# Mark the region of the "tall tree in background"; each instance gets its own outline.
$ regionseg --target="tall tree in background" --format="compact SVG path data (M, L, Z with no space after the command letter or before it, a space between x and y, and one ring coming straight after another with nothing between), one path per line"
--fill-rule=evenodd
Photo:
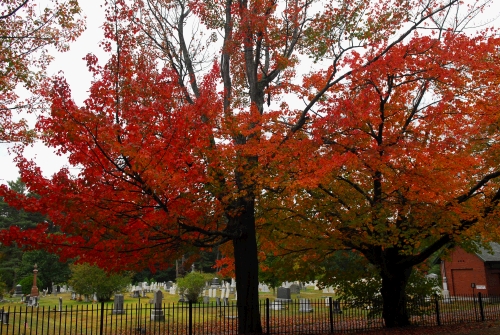
M0 245L0 276L9 289L14 289L22 278L33 274L33 266L37 263L39 272L38 276L42 282L48 285L52 282L61 283L66 281L69 277L70 272L67 263L63 263L59 262L59 257L42 250L25 251L16 243L10 246ZM0 198L0 229L7 229L14 227L28 233L39 224L47 221L45 217L39 213L35 213L27 212L22 209L18 209L10 206ZM7 182L12 191L20 195L25 195L32 198L34 195L28 193L25 184L18 179L17 181ZM51 224L49 224L49 230L52 234L58 230Z
M73 0L60 2L52 0L46 2L46 7L41 7L38 2L27 0L1 0L0 5L0 143L4 142L23 141L30 139L25 121L16 121L11 112L26 110L26 102L21 103L16 89L20 84L29 91L34 92L43 78L46 69L53 57L47 51L47 47L51 46L60 51L68 50L70 42L80 35L84 28L84 21L79 17L80 11L77 1Z
M310 122L317 120L315 113L358 79L358 74L375 65L400 44L418 36L411 34L421 26L439 34L443 29L458 34L463 26L446 26L443 22L451 10L459 10L457 0L372 1L364 0L321 3L307 0L285 1L137 1L132 3L115 0L108 4L104 48L113 55L103 67L92 54L87 57L88 68L96 75L84 106L76 106L64 78L54 78L45 92L50 107L36 125L41 139L60 154L68 154L70 164L80 169L77 176L64 169L46 179L34 162L23 157L22 148L18 148L18 165L23 179L38 198L21 198L3 186L0 193L10 204L42 212L61 228L62 234L47 234L46 226L39 225L37 238L15 228L0 233L4 242L15 240L33 247L56 250L66 257L80 256L81 260L113 268L128 266L164 266L167 259L176 259L193 246L206 248L232 242L238 295L238 330L240 334L262 333L258 301L258 273L257 228L270 229L276 221L257 220L265 211L256 209L264 195L290 189L297 176L293 163L317 150L307 144L322 128L311 133ZM291 205L307 209L311 204L299 193ZM305 68L311 68L311 74L300 73ZM303 106L294 101L298 98L305 102Z

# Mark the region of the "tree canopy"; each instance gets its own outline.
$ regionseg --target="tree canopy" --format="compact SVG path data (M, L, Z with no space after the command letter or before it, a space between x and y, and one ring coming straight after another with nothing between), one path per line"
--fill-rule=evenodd
M34 92L43 78L47 67L53 57L46 48L50 46L61 52L68 50L70 42L80 35L84 28L84 21L79 17L80 11L78 4L75 0L59 2L54 0L46 1L46 6L42 7L33 1L27 0L3 0L0 5L0 143L32 139L25 120L17 121L11 113L27 107L27 101L20 103L18 93L18 85L22 85L25 89ZM33 104L36 99L29 99Z
M355 248L380 269L386 326L408 325L404 310L404 288L412 268L448 240L482 223L494 213L497 199L486 192L498 174L495 168L495 103L497 96L497 39L494 31L484 30L471 37L463 29L487 3L476 2L462 11L459 0L426 0L392 1L346 0L324 3L313 1L125 1L117 0L107 3L103 47L112 57L103 65L90 53L85 60L94 77L86 102L77 107L63 76L54 77L43 86L48 110L40 115L36 129L40 139L58 153L68 155L69 165L79 169L74 175L66 167L47 179L33 161L24 157L22 147L17 147L17 161L23 181L39 198L20 198L3 185L0 192L9 204L42 212L60 227L62 234L49 234L46 225L38 225L36 239L15 227L0 233L3 242L18 241L36 248L56 250L61 254L111 268L140 266L163 267L186 252L231 242L238 295L238 331L242 334L262 332L258 301L258 236L261 248L289 250L304 253L304 260L334 249Z

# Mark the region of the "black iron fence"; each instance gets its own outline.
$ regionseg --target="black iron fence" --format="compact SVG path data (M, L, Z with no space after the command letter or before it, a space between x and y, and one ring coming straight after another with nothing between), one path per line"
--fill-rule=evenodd
M126 305L119 309L110 304L63 307L14 307L0 310L0 335L93 335L130 334L143 335L158 334L167 335L171 334L204 335L237 334L237 309L235 300L222 304L193 304L189 303L173 304L165 304L159 308L148 304ZM264 334L302 334L347 333L355 331L379 329L383 327L379 302L335 301L330 298L315 300L302 299L290 301L271 301L267 299L260 302L260 309ZM411 299L408 309L412 323L416 325L442 325L466 322L477 322L489 320L498 320L500 316L500 297L486 297L479 294L475 296Z

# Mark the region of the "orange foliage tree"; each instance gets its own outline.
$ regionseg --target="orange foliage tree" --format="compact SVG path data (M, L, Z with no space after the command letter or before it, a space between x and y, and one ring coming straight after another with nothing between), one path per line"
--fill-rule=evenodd
M59 51L67 51L70 42L80 35L84 28L84 21L79 17L80 9L77 1L60 2L54 1L47 2L47 6L42 8L31 0L3 0L0 5L0 138L0 142L8 142L26 140L26 132L27 126L24 121L17 121L12 119L12 111L26 110L26 104L20 104L15 90L18 85L22 85L30 91L34 91L43 77L46 67L53 58L47 51L48 46L54 47Z
M500 199L499 139L498 124L499 120L500 40L481 34L471 37L445 31L441 36L417 36L394 47L375 62L359 69L363 58L353 57L346 61L350 68L357 68L343 87L317 104L316 113L303 129L309 133L286 142L290 152L299 151L283 168L288 174L277 174L279 189L266 193L267 221L276 223L271 227L274 233L262 235L280 243L273 246L279 255L292 254L298 261L289 263L302 269L335 251L345 249L358 251L376 267L382 278L383 317L387 326L406 326L410 322L407 314L405 289L412 269L448 243L473 238L487 240L499 238L498 219L498 203ZM311 77L307 79L311 85L320 79ZM295 253L305 254L301 260Z
M213 246L231 242L238 294L238 330L241 334L262 333L258 302L258 229L265 233L281 223L267 215L275 212L272 206L279 200L291 209L299 205L305 218L319 206L306 196L320 184L336 189L334 175L342 176L342 155L327 135L346 120L345 113L338 112L351 94L360 91L363 74L378 68L411 39L420 40L411 33L424 26L439 35L445 29L453 36L461 36L462 25L447 26L445 20L460 2L453 0L430 0L390 1L346 0L319 6L308 0L285 1L249 0L203 1L114 1L108 2L103 47L113 56L103 67L93 55L87 56L87 65L95 77L87 100L80 107L74 103L64 78L58 77L47 83L45 93L49 107L36 125L41 139L60 154L65 154L76 173L64 168L50 178L45 178L34 162L23 157L23 147L17 147L17 161L23 181L38 198L26 198L2 186L0 193L9 204L47 215L61 230L61 234L47 234L43 223L33 233L14 228L0 233L2 242L16 241L31 247L55 250L61 254L115 269L127 266L162 266L188 248ZM305 106L287 101L288 97L304 99ZM305 66L311 67L312 74L303 74ZM354 141L368 141L364 138L347 136ZM352 159L350 168L363 165Z

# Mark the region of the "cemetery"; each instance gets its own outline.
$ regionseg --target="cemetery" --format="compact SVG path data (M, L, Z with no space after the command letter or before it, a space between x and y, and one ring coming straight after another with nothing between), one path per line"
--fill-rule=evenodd
M94 297L83 299L77 295L66 285L50 294L42 293L34 305L27 296L18 297L13 295L11 299L0 304L0 334L121 334L125 333L150 334L237 334L237 297L234 280L224 281L215 280L206 283L197 303L184 302L174 282L148 284L147 282L129 286L126 292L114 295L113 301L105 302L97 302ZM380 313L372 313L376 306L375 302L367 302L372 308L358 308L359 304L336 300L335 290L331 287L321 289L313 283L284 282L275 292L262 282L259 286L260 312L265 334L299 334L345 332L383 328L383 321ZM421 299L418 303L419 312L412 315L412 323L420 325L443 325L466 321L473 322L498 319L500 315L500 299L479 296L457 297L444 299L438 296Z

